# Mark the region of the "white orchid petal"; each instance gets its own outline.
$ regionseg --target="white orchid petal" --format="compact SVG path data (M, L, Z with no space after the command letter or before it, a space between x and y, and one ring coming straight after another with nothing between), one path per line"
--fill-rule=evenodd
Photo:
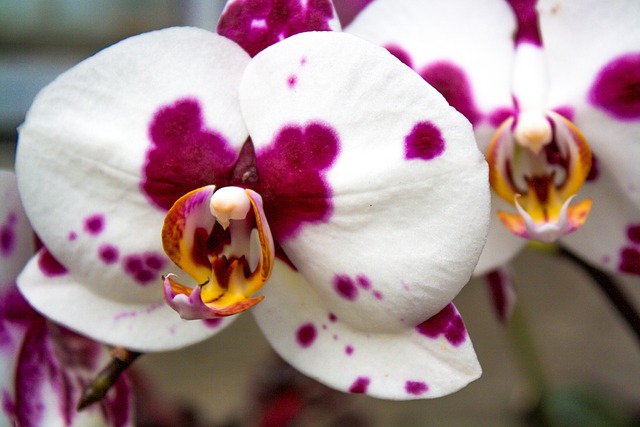
M490 0L469 0L452 2L447 0L416 1L412 0L377 0L362 11L344 31L364 38L376 44L401 50L411 59L412 67L421 74L428 73L429 67L438 64L451 64L463 71L462 77L469 81L469 93L460 100L461 106L449 99L474 125L483 120L490 120L490 116L499 108L511 106L511 72L514 50L512 35L515 29L515 21L513 13L506 2ZM448 87L454 79L442 76L443 86ZM500 123L494 123L494 128ZM455 97L461 96L458 92Z
M452 305L448 305L438 318L414 327L391 333L368 333L351 328L341 317L330 310L300 274L293 271L282 262L277 262L270 285L265 288L265 299L253 311L259 326L276 351L298 370L336 389L346 392L367 394L379 398L402 400L438 397L455 392L477 378L481 372L473 347L460 316Z
M102 338L87 319L83 305L70 303L90 294L91 307L104 301L111 317L125 304L140 308L162 303L162 275L174 271L162 250L161 231L165 213L175 199L190 190L227 178L247 134L239 111L237 92L240 77L249 58L242 49L224 37L202 30L190 28L170 28L130 38L100 52L60 76L37 96L21 129L16 164L19 185L25 208L36 231L56 258L69 267L74 285L60 290L68 303L55 307L42 301L40 283L27 283L39 275L23 275L21 287L27 298L40 301L37 308L52 318L98 339ZM129 323L132 330L115 328L123 335L121 343L115 333L107 333L109 342L120 345L131 344L131 335L140 338L134 348L167 348L170 343L151 342L156 325L142 321ZM56 293L56 285L41 290Z
M593 204L587 222L577 231L569 235L562 237L561 242L577 254L595 265L615 273L623 273L640 275L640 210L627 198L619 191L616 181L608 171L600 170L596 181L588 182L584 185L580 194L593 199Z
M232 322L234 318L208 321L183 321L162 299L162 289L159 289L161 299L150 303L138 303L108 299L91 291L84 283L69 272L54 274L51 269L52 261L41 262L44 253L42 249L27 265L19 277L18 282L20 289L27 297L33 307L59 323L99 341L133 350L145 352L170 350L184 347L201 341L217 333Z
M258 175L269 183L255 188L262 196L273 234L293 263L338 316L354 327L372 331L396 331L411 327L440 311L467 282L482 248L489 219L489 196L486 165L477 149L469 123L433 89L383 49L348 34L318 32L296 35L261 52L248 67L240 89L241 107L256 147ZM297 83L291 87L288 79L295 74Z

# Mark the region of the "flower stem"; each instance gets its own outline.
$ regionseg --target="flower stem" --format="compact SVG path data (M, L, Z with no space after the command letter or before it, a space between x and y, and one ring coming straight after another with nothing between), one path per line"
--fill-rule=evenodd
M101 370L95 378L84 390L80 400L77 406L77 410L80 411L92 404L98 402L104 397L120 376L142 353L132 351L119 347L112 351L113 358L106 367Z
M569 260L579 267L591 277L593 281L607 297L612 304L634 333L640 345L640 316L637 309L633 306L629 299L625 294L621 287L612 276L597 268L589 264L564 247L559 247L559 255Z
M532 335L522 303L519 301L515 303L509 320L507 323L507 333L511 346L512 352L516 359L537 400L546 392L548 386L543 366Z

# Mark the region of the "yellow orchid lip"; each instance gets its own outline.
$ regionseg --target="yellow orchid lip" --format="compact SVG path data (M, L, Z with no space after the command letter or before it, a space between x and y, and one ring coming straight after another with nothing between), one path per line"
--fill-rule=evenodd
M588 143L577 127L564 117L552 111L544 113L530 112L506 119L496 131L487 152L487 160L490 170L490 184L496 194L514 206L518 213L498 212L499 220L514 234L529 239L551 242L580 228L586 221L592 205L590 198L575 205L569 205L585 181L591 167L591 153Z
M259 194L251 190L238 187L224 187L215 192L215 186L207 186L190 192L177 201L166 216L162 234L164 249L168 256L198 284L192 288L175 281L172 274L164 277L164 300L185 319L207 319L223 317L239 313L259 303L264 297L252 297L269 279L274 263L275 247Z

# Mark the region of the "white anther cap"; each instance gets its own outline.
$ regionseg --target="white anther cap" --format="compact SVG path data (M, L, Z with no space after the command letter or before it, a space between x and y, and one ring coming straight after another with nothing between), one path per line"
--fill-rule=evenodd
M214 192L210 201L210 210L212 214L222 226L225 230L229 225L231 220L240 220L245 219L251 207L250 201L245 189L233 186L223 187Z

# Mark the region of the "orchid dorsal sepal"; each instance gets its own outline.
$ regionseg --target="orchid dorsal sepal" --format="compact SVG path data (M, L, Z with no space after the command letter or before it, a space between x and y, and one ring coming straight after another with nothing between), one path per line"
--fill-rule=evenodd
M498 211L498 217L505 227L514 234L524 238L549 243L554 242L563 236L572 233L584 225L590 211L592 203L592 199L586 199L575 205L570 205L575 195L565 201L556 217L552 219L544 219L536 221L521 205L519 199L522 197L518 194L515 199L515 205L519 215L502 211Z
M181 315L182 319L210 319L224 317L242 312L260 302L264 297L252 297L269 279L274 263L275 247L268 223L264 213L261 196L253 190L236 187L225 187L216 190L215 186L207 186L193 191L178 199L167 215L163 231L163 246L169 257L199 284L192 288L174 280L174 275L169 274L164 277L164 295L166 303Z

